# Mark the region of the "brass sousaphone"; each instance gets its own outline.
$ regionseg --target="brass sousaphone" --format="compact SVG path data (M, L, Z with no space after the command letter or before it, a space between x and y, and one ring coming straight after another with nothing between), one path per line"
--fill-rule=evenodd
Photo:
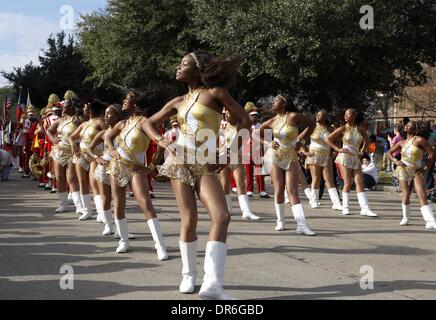
M29 161L29 167L34 177L39 179L40 178L45 174L47 162L48 161L47 157L41 158L35 153L31 156L31 157Z

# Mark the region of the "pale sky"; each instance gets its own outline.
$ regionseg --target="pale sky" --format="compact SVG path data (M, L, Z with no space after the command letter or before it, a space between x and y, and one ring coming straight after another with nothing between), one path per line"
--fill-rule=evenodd
M80 14L88 13L99 8L104 8L107 0L0 0L0 70L4 70L8 72L12 71L14 67L21 67L33 60L34 64L38 64L38 57L42 49L46 47L46 41L50 34L55 34L62 31L62 26L66 24L67 11L71 8L75 11L74 20L75 23L79 18ZM8 84L7 80L0 76L0 87ZM72 32L66 29L65 32ZM60 11L64 8L63 12Z

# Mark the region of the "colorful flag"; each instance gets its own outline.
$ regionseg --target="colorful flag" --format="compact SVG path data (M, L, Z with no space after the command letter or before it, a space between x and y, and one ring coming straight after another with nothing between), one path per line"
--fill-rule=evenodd
M20 87L20 91L19 95L17 108L16 112L16 116L17 122L19 122L21 118L22 115L24 114L25 110L24 111L25 106L22 100L21 93L21 89Z
M30 106L31 104L31 102L29 90L28 89L27 99L26 108Z
M11 100L7 95L4 103L2 117L1 121L2 127L3 128L8 124L9 120L9 113L11 106Z

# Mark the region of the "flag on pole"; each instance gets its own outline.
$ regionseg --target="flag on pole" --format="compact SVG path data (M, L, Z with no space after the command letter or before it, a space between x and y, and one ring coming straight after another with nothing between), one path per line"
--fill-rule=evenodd
M1 146L4 147L4 144L9 143L8 140L10 133L10 129L8 125L9 121L10 123L9 117L9 113L11 106L11 101L10 97L6 96L6 97L3 108L1 123Z
M29 88L27 94L27 99L26 108L30 106L31 105L31 101L30 97Z
M24 113L25 112L24 108L25 108L24 104L22 100L22 89L20 86L20 91L18 101L16 113L16 118L18 123L20 121L21 117Z

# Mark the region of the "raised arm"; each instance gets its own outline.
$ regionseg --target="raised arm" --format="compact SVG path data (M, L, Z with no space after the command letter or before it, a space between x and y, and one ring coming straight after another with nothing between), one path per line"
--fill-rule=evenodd
M297 138L298 143L306 138L311 136L316 126L315 122L309 118L301 114L297 113L295 113L295 118L297 122L299 127L304 127L305 129L301 132Z
M275 117L272 118L263 123L259 129L255 130L252 136L253 141L257 142L263 145L265 144L265 130L272 130L275 119Z
M232 120L237 126L238 130L244 129L251 130L252 123L249 117L245 111L241 106L229 93L228 89L224 88L214 88L212 91L213 96L228 110L231 116Z
M158 146L162 147L163 149L167 149L172 142L173 141L166 141L162 136L159 129L169 118L177 113L177 106L183 102L183 97L177 97L169 102L158 112L148 119L143 123L142 128L149 137L156 142Z

